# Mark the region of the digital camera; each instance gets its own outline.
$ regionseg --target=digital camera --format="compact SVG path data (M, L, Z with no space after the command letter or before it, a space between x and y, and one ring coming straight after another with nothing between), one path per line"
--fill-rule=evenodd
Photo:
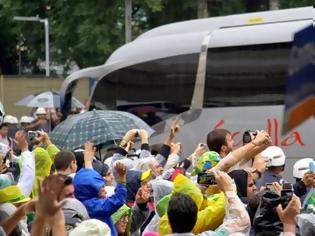
M244 132L243 137L243 142L244 144L249 143L257 136L257 132L255 131L248 130Z

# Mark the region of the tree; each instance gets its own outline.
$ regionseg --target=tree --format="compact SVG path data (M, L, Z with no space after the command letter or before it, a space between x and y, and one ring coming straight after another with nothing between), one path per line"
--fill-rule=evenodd
M208 16L208 1L206 0L198 0L198 14L197 12L198 18L207 18Z
M50 43L51 61L62 64L67 68L69 64L74 62L81 68L103 64L114 50L124 44L125 40L124 27L124 0L79 0L34 0L30 1L20 0L0 0L0 65L3 73L17 73L18 57L17 45L23 40L26 51L22 53L24 65L34 73L39 73L38 61L45 61L44 26L36 22L12 22L13 16L37 16L49 19L50 29ZM268 10L270 0L198 0L132 0L132 29L134 38L148 30L161 25L186 20L197 19L198 3L207 4L207 8L203 7L204 13L207 10L209 16L217 16L241 13L248 11ZM307 0L280 0L280 8L285 8L312 5L315 1Z

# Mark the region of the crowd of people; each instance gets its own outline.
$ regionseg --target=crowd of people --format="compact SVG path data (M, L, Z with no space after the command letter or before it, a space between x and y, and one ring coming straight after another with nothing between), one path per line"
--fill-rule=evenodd
M299 160L294 166L293 176L297 182L289 184L281 175L285 168L286 156L280 147L272 146L272 139L266 131L246 131L243 138L244 146L234 149L232 135L228 130L222 129L209 130L206 140L200 137L200 143L189 157L181 156L182 144L173 142L180 128L176 120L171 126L163 144L152 144L147 132L142 129L130 129L122 139L119 146L111 148L103 157L97 156L94 144L87 141L82 149L70 150L61 150L50 141L48 130L44 130L46 117L38 109L35 123L30 117L22 117L18 126L14 125L5 118L0 126L0 235L53 235L57 236L102 235L220 235L315 235L315 183L314 162L312 158ZM139 151L131 153L135 140L140 138L141 145ZM26 131L35 129L35 135L30 137Z

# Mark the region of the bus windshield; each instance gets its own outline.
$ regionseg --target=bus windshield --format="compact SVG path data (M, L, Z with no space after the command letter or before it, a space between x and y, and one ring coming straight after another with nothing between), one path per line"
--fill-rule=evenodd
M198 58L199 54L188 54L165 58L134 65L117 70L109 74L100 81L95 89L94 96L91 103L97 108L106 109L114 109L126 111L133 113L145 120L148 124L152 125L171 116L188 110L191 102L197 68Z

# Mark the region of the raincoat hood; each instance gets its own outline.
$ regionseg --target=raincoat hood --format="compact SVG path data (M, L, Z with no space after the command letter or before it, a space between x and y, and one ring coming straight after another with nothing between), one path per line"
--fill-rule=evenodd
M77 172L74 178L73 185L74 183L75 192L75 196L78 200L82 201L87 200L93 198L99 198L98 193L101 187L105 185L105 181L101 175L97 172L95 170L91 169L82 168L79 172ZM87 179L91 180L93 181L86 181Z
M126 175L127 183L127 200L128 202L132 202L135 201L135 197L138 190L141 186L141 177L142 173L141 171L129 170L128 170Z
M131 209L132 208L128 207L125 203L121 208L112 215L111 218L114 224L116 224L124 215L128 215L129 218L131 214Z
M246 201L247 195L247 191L248 173L244 170L235 170L228 173L231 178L234 179L235 184L237 188L237 194L243 202Z
M36 176L41 178L39 179L42 180L47 176L50 174L51 167L52 165L52 161L49 154L44 148L40 147L36 147L33 151L35 156L35 162Z

